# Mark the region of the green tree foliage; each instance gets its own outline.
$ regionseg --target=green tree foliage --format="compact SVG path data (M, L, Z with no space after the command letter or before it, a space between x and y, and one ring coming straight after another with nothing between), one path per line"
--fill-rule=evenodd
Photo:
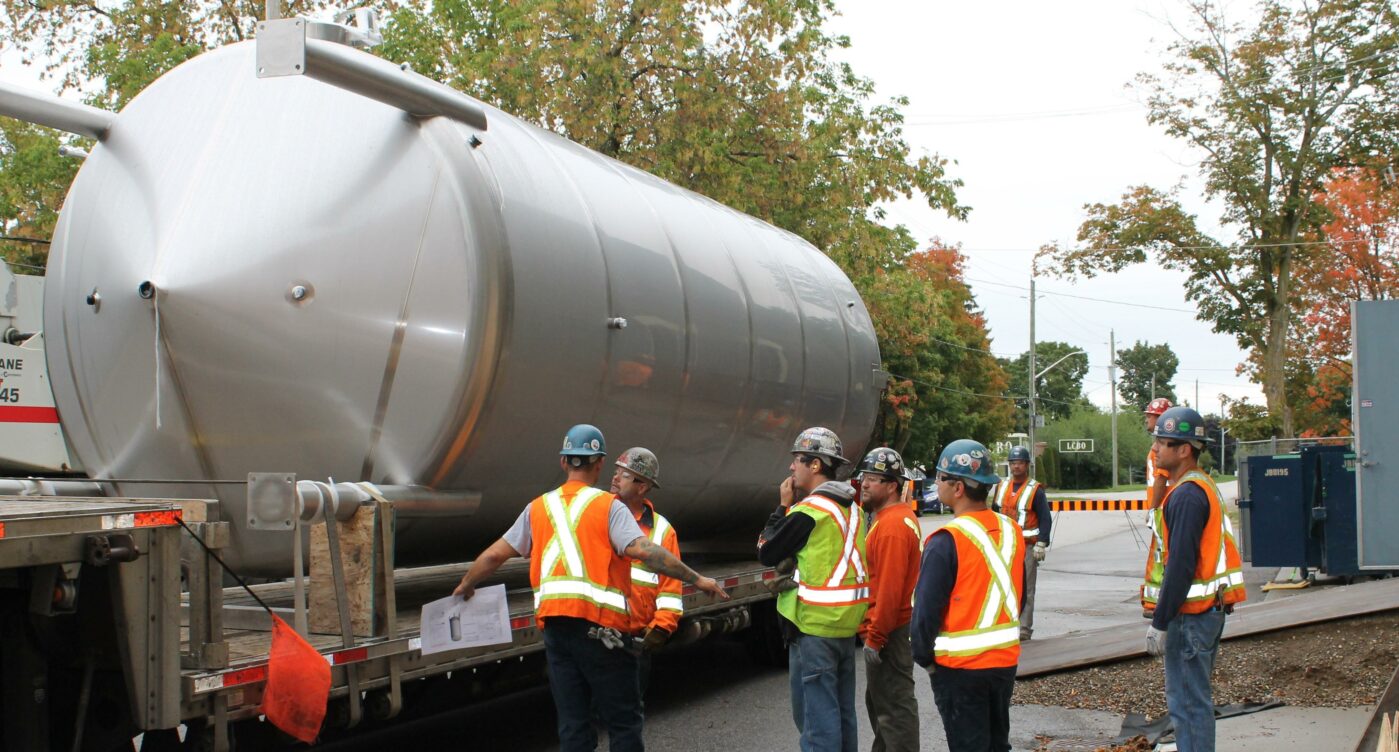
M63 142L54 131L7 118L0 118L0 231L0 235L46 241L51 237L63 198L77 168L76 161L59 156L58 149ZM47 244L10 240L0 240L0 253L6 261L31 266L43 266L47 256Z
M1037 413L1046 417L1046 420L1067 418L1076 408L1091 406L1083 395L1083 381L1088 369L1088 358L1082 355L1075 355L1065 359L1039 378L1036 382ZM1028 350L1013 360L1001 359L1000 363L1009 376L1011 389L1016 395L1028 396ZM1078 349L1064 342L1043 341L1035 343L1036 370L1041 371ZM1022 431L1025 424L1022 417Z
M1225 409L1227 416L1223 423L1229 434L1239 441L1259 441L1279 436L1281 433L1278 421L1269 412L1265 406L1251 404L1246 397L1238 400L1225 400Z
M892 375L890 388L882 402L874 441L898 449L908 461L932 461L941 447L953 439L971 437L988 444L1002 437L1012 424L1014 404L1002 396L1008 386L1005 373L989 350L984 319L963 279L964 258L957 250L936 244L929 250L911 255L902 266L875 272L871 279L860 281L880 339L884 366Z
M1037 478L1051 487L1069 489L1109 487L1112 480L1112 447L1111 414L1084 408L1073 411L1063 419L1049 424L1037 433L1036 440L1045 442L1047 448L1036 464ZM1138 414L1123 410L1118 415L1118 454L1119 482L1125 484L1132 480L1140 482L1145 473L1145 461L1151 443ZM1094 451L1090 453L1059 453L1059 439L1093 439Z
M1207 196L1222 205L1225 235L1209 236L1181 205L1176 194L1141 185L1128 191L1117 204L1092 204L1077 236L1084 248L1051 250L1058 274L1086 277L1148 261L1187 273L1186 294L1218 332L1232 334L1249 353L1249 367L1264 389L1269 410L1286 436L1294 432L1286 382L1288 345L1300 304L1294 295L1295 276L1302 265L1325 263L1324 250L1312 243L1328 217L1316 198L1333 167L1366 163L1375 154L1392 155L1399 132L1399 113L1393 105L1399 95L1399 12L1390 0L1320 0L1311 4L1284 0L1261 0L1257 24L1246 28L1225 19L1223 6L1211 0L1189 0L1194 24L1173 46L1162 75L1142 74L1137 80L1148 97L1149 121L1197 149Z
M1116 365L1120 370L1118 378L1118 390L1127 405L1133 407L1139 412L1148 405L1153 396L1169 398L1173 403L1179 402L1170 384L1174 378L1180 361L1168 344L1151 345L1140 340L1131 347L1118 351Z

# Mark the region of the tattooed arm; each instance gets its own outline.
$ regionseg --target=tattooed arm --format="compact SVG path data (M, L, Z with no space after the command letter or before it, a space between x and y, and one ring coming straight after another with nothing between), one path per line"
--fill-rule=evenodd
M728 593L714 579L700 575L664 548L644 536L635 539L624 550L625 555L640 562L653 572L678 579L695 586L697 589L725 600L729 599Z

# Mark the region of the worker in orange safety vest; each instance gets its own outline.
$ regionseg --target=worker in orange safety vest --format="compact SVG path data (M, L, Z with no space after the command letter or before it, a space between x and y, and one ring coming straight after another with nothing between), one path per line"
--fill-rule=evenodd
M1148 452L1146 463L1147 507L1154 511L1165 497L1170 473L1156 465L1156 447L1154 441ZM1159 590L1163 572L1161 559L1160 556L1147 558L1145 578L1146 585L1141 592L1141 600L1144 618L1150 618L1155 606L1155 592ZM1144 424L1149 435L1154 435L1159 418L1164 412L1172 407L1172 403L1164 397L1153 398L1144 410ZM1160 535L1155 523L1156 516L1149 511L1146 517L1146 524L1152 533L1153 543L1152 550L1159 550L1153 545Z
M629 633L641 641L642 651L639 657L639 673L640 691L644 699L649 682L651 654L665 644L677 628L683 612L683 583L677 578L652 571L640 562L633 562L631 567L632 605ZM616 461L610 491L628 507L644 534L654 543L661 546L679 559L680 551L676 529L656 509L648 494L659 487L659 461L654 453L644 447L633 447L622 453Z
M1032 638L1035 597L1039 564L1045 559L1050 542L1052 519L1045 491L1040 483L1029 476L1030 452L1025 446L1011 447L1008 456L1008 466L1012 477L1000 480L991 493L991 509L1009 517L1021 527L1025 545L1023 606L1020 619L1020 639L1025 642Z
M1170 488L1154 513L1160 534L1150 555L1162 557L1164 572L1145 646L1149 655L1164 656L1167 707L1174 726L1177 745L1182 752L1212 752L1215 748L1215 720L1210 679L1227 612L1246 598L1241 559L1231 523L1215 483L1197 467L1200 454L1208 438L1201 415L1189 407L1174 407L1163 413L1154 432L1158 466L1170 472Z
M571 752L596 749L597 735L591 720L594 709L608 729L610 751L644 750L642 735L643 712L639 692L637 656L621 638L631 628L631 561L641 561L650 571L674 577L727 601L728 595L714 579L701 576L643 533L629 509L611 494L593 487L599 479L606 454L604 436L596 427L580 423L566 433L558 464L567 475L566 483L529 503L506 533L477 557L452 593L470 599L476 587L512 557L529 555L536 619L543 631L550 689L556 706L560 749Z
M954 519L927 538L914 600L911 636L914 661L928 671L950 752L1009 751L1010 702L1020 653L1019 620L1023 587L1025 544L1017 522L986 507L990 488L998 482L988 450L975 440L963 439L948 443L936 465L939 498L953 507Z

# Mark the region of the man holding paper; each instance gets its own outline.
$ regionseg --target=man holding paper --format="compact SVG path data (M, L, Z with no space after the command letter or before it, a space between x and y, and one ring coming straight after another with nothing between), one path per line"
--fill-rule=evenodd
M479 582L491 576L505 561L517 556L529 556L531 583L535 593L536 618L543 630L551 691L556 706L561 750L595 750L597 738L590 719L594 708L609 729L609 749L619 752L644 749L637 657L626 649L611 649L598 637L604 632L627 633L631 623L629 605L632 559L643 563L650 571L681 580L725 600L729 596L715 580L699 575L643 533L630 510L611 494L591 487L598 482L606 453L604 437L596 427L582 423L567 431L560 454L560 467L568 474L565 484L531 501L507 533L478 556L453 593L469 600Z

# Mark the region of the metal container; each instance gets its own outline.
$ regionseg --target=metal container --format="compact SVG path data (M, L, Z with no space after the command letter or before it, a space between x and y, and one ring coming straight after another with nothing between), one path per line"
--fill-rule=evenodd
M828 258L800 238L483 105L488 131L439 117L424 119L308 77L257 78L252 42L205 53L160 78L116 116L74 181L55 234L44 311L50 370L57 404L76 459L96 478L237 479L254 470L481 493L475 514L420 511L397 519L400 563L466 559L501 533L529 500L560 481L557 447L570 424L589 421L602 428L613 451L640 444L658 452L667 482L655 499L688 541L739 532L747 546L774 502L794 435L808 425L830 426L856 458L872 429L882 377L872 320L850 282ZM122 485L123 496L217 497L234 528L233 559L247 573L282 574L290 569L290 534L244 530L246 492L240 485Z

